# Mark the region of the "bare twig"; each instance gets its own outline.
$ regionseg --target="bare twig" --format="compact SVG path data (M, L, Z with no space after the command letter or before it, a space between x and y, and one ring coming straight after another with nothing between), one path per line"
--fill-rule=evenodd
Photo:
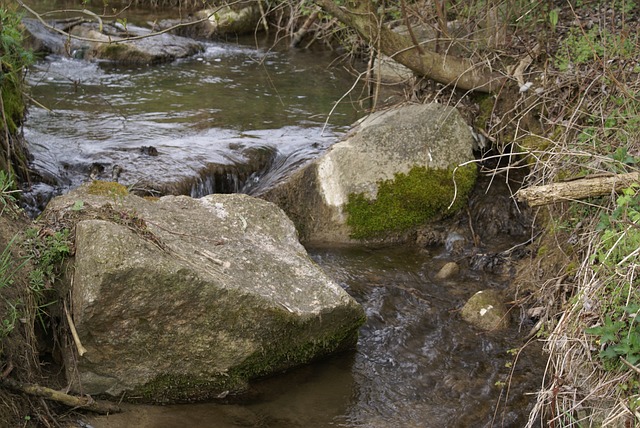
M66 302L64 304L64 309L66 317L73 339L78 351L79 356L83 356L87 351L82 344L72 319L68 310Z

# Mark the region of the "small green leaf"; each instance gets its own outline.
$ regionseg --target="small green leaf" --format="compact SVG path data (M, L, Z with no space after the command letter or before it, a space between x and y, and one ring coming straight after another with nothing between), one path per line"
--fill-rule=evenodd
M84 202L81 200L76 200L73 205L72 208L73 211L81 211L84 207Z

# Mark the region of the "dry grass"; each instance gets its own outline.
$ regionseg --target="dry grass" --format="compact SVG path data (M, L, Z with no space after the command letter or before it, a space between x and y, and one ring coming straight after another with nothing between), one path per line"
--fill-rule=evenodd
M640 220L636 215L640 196L637 188L629 189L625 200L612 190L610 195L581 201L569 201L539 210L547 234L538 244L538 255L523 271L520 277L524 288L532 293L528 304L543 309L538 337L544 341L549 358L545 377L527 426L572 427L631 427L640 425L640 371L637 360L631 363L624 357L640 354L640 338L632 338L638 331L634 310L640 302L639 260L636 242L640 236ZM513 138L522 157L531 168L527 185L547 184L601 174L611 175L640 170L640 128L638 124L640 81L637 57L640 47L634 38L611 38L610 34L638 33L621 19L611 21L608 16L601 16L604 25L595 33L584 27L566 30L562 37L576 48L592 53L580 59L556 48L556 58L546 62L546 67L526 77L534 83L533 90L522 95L510 113L514 125ZM509 125L498 119L489 125L491 135L504 135ZM606 49L597 48L592 43L603 43ZM610 327L610 337L601 329ZM576 16L577 22L584 22L582 16ZM584 36L570 39L572 33Z

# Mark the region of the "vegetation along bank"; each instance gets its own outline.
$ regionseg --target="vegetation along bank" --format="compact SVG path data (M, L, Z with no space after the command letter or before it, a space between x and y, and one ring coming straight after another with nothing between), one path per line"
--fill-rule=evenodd
M368 84L368 101L372 109L383 105L387 93L382 71L385 64L403 65L401 98L395 93L393 101L425 103L433 100L458 107L472 123L478 143L480 173L498 178L523 173L522 189L513 189L514 201L531 205L535 214L528 257L521 261L514 282L515 301L535 323L527 338L543 343L550 361L530 419L530 427L545 421L546 426L636 426L640 421L640 327L637 319L640 308L638 269L640 206L638 163L640 159L638 29L640 18L635 2L573 1L525 2L516 0L474 1L401 1L381 4L366 0L343 3L319 0L314 4L289 2L261 6L268 28L279 36L300 35L299 45L309 46L319 40L368 64L367 70L356 74ZM20 185L28 182L28 156L19 139L25 108L24 69L33 58L22 47L17 5L1 3L2 109L0 156L0 272L1 358L0 421L35 413L48 420L51 410L37 398L16 399L15 391L36 383L43 386L56 381L42 373L38 350L52 325L65 316L55 304L54 286L63 258L74 251L66 231L35 230L15 206ZM22 419L19 424L37 423ZM165 6L181 7L181 2Z

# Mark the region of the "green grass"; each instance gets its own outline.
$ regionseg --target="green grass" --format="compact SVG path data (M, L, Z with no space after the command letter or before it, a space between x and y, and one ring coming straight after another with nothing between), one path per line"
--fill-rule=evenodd
M598 224L599 240L597 248L592 257L592 262L605 282L600 291L601 311L601 319L598 325L585 329L586 332L594 337L598 356L606 370L614 371L626 368L623 359L631 365L640 364L640 281L633 273L636 267L640 245L640 185L635 184L621 192L616 201L616 207L610 212L603 213Z
M15 242L16 238L15 235L0 254L0 295L4 295L3 290L12 286L14 283L16 273L24 266L26 260L18 264L15 260L11 250ZM5 313L0 321L0 340L6 337L12 332L19 317L18 307L22 304L18 301L11 301L4 297L1 298L4 300Z

